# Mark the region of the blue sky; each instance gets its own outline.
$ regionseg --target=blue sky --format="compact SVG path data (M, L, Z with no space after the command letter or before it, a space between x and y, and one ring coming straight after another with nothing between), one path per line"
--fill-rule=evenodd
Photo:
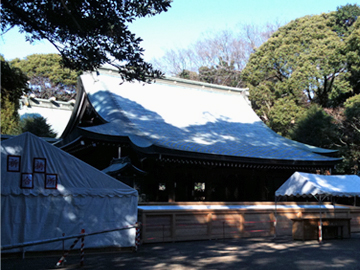
M288 0L174 0L171 7L167 12L151 17L143 18L139 19L129 26L135 34L143 39L142 46L145 50L144 56L145 60L149 61L153 58L160 58L166 50L173 48L179 48L186 47L197 40L205 31L214 31L226 29L235 29L241 24L250 24L261 25L267 22L288 22L294 19L307 15L313 15L335 11L338 6L346 5L347 3L354 4L358 4L357 1L341 0L304 0L300 1ZM17 57L22 58L35 53L56 53L57 51L46 41L40 41L33 45L25 42L25 35L18 33L17 29L13 29L0 37L0 53L3 54L6 60L10 60Z

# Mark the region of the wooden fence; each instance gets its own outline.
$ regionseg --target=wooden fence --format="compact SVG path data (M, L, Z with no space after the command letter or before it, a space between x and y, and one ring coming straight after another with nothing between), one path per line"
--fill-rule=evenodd
M138 210L138 220L142 223L141 236L142 243L168 242L198 240L269 236L292 235L292 219L301 217L306 218L319 217L319 209L317 203L305 203L283 202L277 204L276 210L273 202L211 203L198 203L191 202L187 203L168 203L159 205L155 204L140 204ZM335 208L329 203L324 203L322 210L322 217L338 217L351 218L351 232L360 232L360 207L354 207L342 205L336 205Z

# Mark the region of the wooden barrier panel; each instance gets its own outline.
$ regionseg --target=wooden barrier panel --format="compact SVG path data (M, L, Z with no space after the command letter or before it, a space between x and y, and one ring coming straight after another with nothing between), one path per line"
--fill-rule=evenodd
M340 238L351 238L350 218L327 217L323 217L321 221L322 223L322 233L323 239ZM294 240L315 240L319 238L319 228L320 218L297 218L292 220L293 224L292 231L292 235Z
M196 234L198 239L208 239L208 229L207 214L203 214L193 213L195 214L187 213L175 214L176 225L175 228L176 234L176 238L172 241L190 240L194 239L193 238Z
M167 242L197 240L231 238L270 236L292 235L292 219L301 218L319 218L319 205L316 203L305 203L283 202L277 204L276 211L274 203L270 202L263 202L241 203L169 203L160 205L152 204L145 204L139 205L138 211L139 215L138 219L142 223L141 240L144 243ZM351 231L356 232L360 232L360 207L356 207L341 205L334 206L325 202L321 210L322 218L351 218ZM275 219L276 221L276 231L275 228Z

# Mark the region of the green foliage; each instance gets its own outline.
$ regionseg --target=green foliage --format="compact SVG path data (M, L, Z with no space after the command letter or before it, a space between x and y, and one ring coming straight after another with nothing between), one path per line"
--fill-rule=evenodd
M30 91L27 83L28 79L26 75L18 68L14 67L6 61L0 55L1 67L1 134L15 135L20 134L18 108L19 110L19 100L22 95Z
M304 143L321 147L338 149L343 161L337 168L337 173L357 173L360 154L359 122L360 108L359 100L360 88L360 22L358 18L360 14L360 7L356 5L347 5L338 8L335 12L313 16L306 16L293 21L281 28L265 43L252 54L246 67L243 71L242 78L250 89L250 97L254 109L267 125L280 134Z
M207 83L216 84L217 80L216 81L216 76L217 70L213 67L210 68L205 66L203 66L198 69L199 74L199 80L200 80Z
M348 121L360 121L360 94L357 95L352 97L348 99L347 100L344 104L345 110L345 115ZM360 129L360 124L359 127Z
M197 73L189 70L184 69L181 73L180 72L178 76L181 78L189 80L199 81L199 77Z
M27 93L31 90L28 87L28 78L19 68L12 66L9 62L5 61L3 57L0 55L1 69L1 101L3 105L5 100L5 99L14 104L15 104L15 112L19 107L18 101L22 95Z
M269 121L269 126L272 130L276 130L278 134L279 134L285 137L289 137L289 133L291 133L296 124L297 119L301 118L305 114L305 109L302 107L297 105L294 100L288 97L284 97L279 99L275 101L274 105L271 109L269 116L270 120Z
M203 66L199 68L198 73L188 70L184 69L177 75L181 78L209 83L214 84L223 85L233 87L241 87L243 86L240 79L240 72L236 70L234 64L228 65L227 62L220 60L220 64L209 68L210 67Z
M32 91L38 98L48 98L55 96L59 100L67 101L71 99L75 98L77 79L82 72L77 72L61 66L61 56L56 54L33 54L22 60L18 59L11 60L11 64L21 69L30 79L30 85L35 87Z
M78 76L83 72L77 72L61 66L61 56L57 54L34 54L29 56L22 60L18 59L18 58L11 61L11 64L19 68L29 77L40 77L49 78L52 83L56 85L59 84L76 86Z
M341 36L345 36L349 34L351 28L357 19L360 14L360 7L355 4L354 5L348 4L347 5L340 7L337 8L337 10L334 15L335 19L335 24L332 28Z
M312 105L306 112L299 120L296 125L294 129L290 134L292 139L306 144L313 145L319 147L327 148L331 148L335 145L333 144L338 141L339 135L338 128L333 118L324 111L321 107L317 105Z
M1 5L1 30L5 31L14 26L18 26L21 32L27 33L27 41L33 42L37 40L46 39L55 46L62 56L62 62L65 67L76 70L94 70L106 63L116 66L124 79L131 80L136 79L144 81L149 79L145 76L155 77L160 76L161 72L153 69L151 64L144 62L142 55L143 50L140 46L141 39L137 37L128 29L128 25L136 18L154 15L166 11L170 6L170 0L131 0L127 1L105 0L78 0L68 1L40 0L31 1L21 0L2 0ZM113 59L117 60L116 64Z
M299 107L298 111L305 109L311 104L317 104L325 108L334 108L342 105L345 100L359 91L360 80L360 67L359 46L360 42L359 22L353 23L360 12L360 8L356 5L348 5L340 8L335 12L312 16L306 16L295 20L286 25L273 34L271 38L261 46L252 54L246 67L242 73L242 78L250 90L250 97L253 107L262 120L270 126L277 132L282 134L293 125L288 125L288 121L281 120L282 114L278 104L279 100L284 99ZM295 121L302 115L294 113Z
M38 136L51 137L55 137L56 135L51 129L44 118L40 117L34 118L26 118L20 121L20 118L18 114L19 104L19 100L23 94L30 92L28 85L28 78L21 70L21 69L12 65L0 57L1 63L1 134L13 135L17 135L28 130ZM34 69L37 68L35 64Z
M330 95L337 96L340 88L342 92L351 91L350 86L341 82L345 78L344 73L345 67L345 58L340 52L342 45L341 40L331 28L327 26L330 22L330 15L326 14L316 16L307 16L293 21L281 28L251 56L247 66L243 72L243 78L250 87L250 97L256 108L267 116L269 109L263 104L264 100L262 92L264 92L271 107L276 99L282 98L289 95L299 105L304 104L304 97L310 102L314 102L326 107L331 104ZM341 87L336 86L341 83Z
M217 65L209 68L204 66L199 68L199 77L200 81L201 81L214 84L223 85L233 87L240 87L242 86L240 76L240 72L235 69L234 61L233 61L229 64L221 58L220 57L219 64Z
M353 30L347 39L347 42L345 50L346 50L347 61L348 63L348 68L350 75L348 78L348 80L352 88L353 89L352 94L360 94L360 20L358 19L354 24L352 30Z
M348 99L344 104L344 119L341 123L340 129L342 133L340 138L341 144L339 149L341 154L344 158L343 162L337 167L337 171L341 173L350 173L359 174L360 146L360 94L355 96Z
M19 121L19 116L15 107L16 107L15 104L17 103L10 102L8 98L2 98L1 105L1 134L12 135L17 135L21 133Z
M40 116L36 116L34 117L26 117L22 119L21 120L21 129L22 133L26 132L30 132L40 137L46 137L55 138L57 134L52 130L51 126L47 123L45 118Z

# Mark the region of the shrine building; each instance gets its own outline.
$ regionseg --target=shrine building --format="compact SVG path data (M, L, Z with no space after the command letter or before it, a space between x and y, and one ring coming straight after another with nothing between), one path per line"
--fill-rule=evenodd
M331 170L341 159L335 157L337 151L314 147L290 140L279 135L266 126L254 112L248 100L248 89L241 89L173 78L158 79L155 83L123 82L116 70L102 69L98 72L86 73L79 77L77 99L68 124L57 146L93 166L107 173L138 190L141 201L153 202L190 201L269 201L274 199L274 193L295 171L308 172Z

